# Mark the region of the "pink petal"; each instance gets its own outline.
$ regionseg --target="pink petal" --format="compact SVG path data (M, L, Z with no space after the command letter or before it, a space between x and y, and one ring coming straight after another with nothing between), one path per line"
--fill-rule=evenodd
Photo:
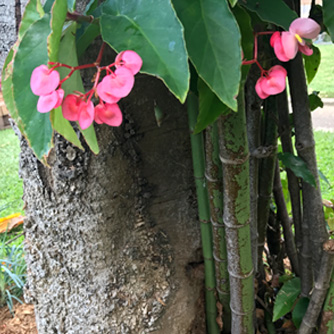
M131 50L126 50L118 54L115 60L117 68L123 66L131 71L133 75L137 74L142 66L142 60L140 56L135 52Z
M273 33L270 39L270 44L273 48L275 43L279 38L280 41L281 37L281 33L278 31L277 31Z
M111 80L106 77L98 84L97 89L97 93L100 98L104 101L108 103L116 103L121 99L110 94L110 85L111 85L110 81Z
M268 77L264 78L266 79L261 82L261 88L264 93L270 95L275 95L280 93L283 92L286 86L286 71L282 66L278 65L276 65L268 71Z
M59 89L55 91L57 93L58 99L57 103L54 108L58 108L62 103L64 96L64 91L63 89Z
M42 113L45 113L50 111L56 107L58 100L58 93L55 91L54 91L49 94L40 96L38 100L37 106L37 110Z
M45 65L41 65L39 66L33 70L31 77L30 82L31 89L34 94L39 96L44 95L50 94L53 91L58 87L60 80L60 76L58 72L54 70L50 72L50 69Z
M79 114L79 119L78 119L81 129L87 129L92 123L94 119L94 106L92 102L93 101L85 102L82 101L81 105L80 103Z
M121 110L117 104L111 104L105 103L103 110L101 107L98 111L98 115L99 119L103 121L103 123L116 127L121 125L123 119Z
M268 74L271 76L280 76L284 79L285 79L287 75L287 71L286 70L283 66L279 65L274 65L268 72Z
M101 83L103 83L105 87L109 94L117 98L121 98L127 96L130 92L131 91L134 84L134 77L131 71L128 69L124 67L120 67L115 70L114 74L109 75L104 78Z
M260 77L257 81L256 86L255 84L255 89L258 95L261 99L265 99L270 95L263 92L262 87L261 87L263 82L265 79L264 77Z
M281 42L282 40L282 46L285 54L287 58L291 59L295 58L296 55L298 50L298 42L295 36L289 32L282 32L282 37Z
M309 47L309 46L305 44L306 45L300 45L299 43L298 47L299 51L308 56L312 55L313 53L313 49Z
M289 32L294 35L297 34L301 37L304 38L308 39L312 39L316 38L319 34L321 30L321 28L319 24L313 20L309 18L298 18L292 22L289 28Z
M285 62L290 60L286 55L283 48L282 43L281 37L278 38L277 37L274 43L274 51L276 56L280 61Z
M99 118L99 114L104 111L104 105L100 103L96 106L95 107L95 112L94 119L97 124L103 124L103 121Z
M68 120L71 121L78 121L79 119L79 109L81 104L84 103L80 98L79 96L73 94L69 94L64 100L62 104L62 109L63 117Z

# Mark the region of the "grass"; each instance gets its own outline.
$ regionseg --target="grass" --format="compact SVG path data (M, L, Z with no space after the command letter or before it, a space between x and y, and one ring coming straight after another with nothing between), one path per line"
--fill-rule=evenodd
M309 86L309 94L313 91L320 91L320 97L327 97L334 98L334 85L333 81L334 75L334 63L333 59L334 49L334 44L320 44L316 46L320 49L321 55L321 63L317 73L315 77Z
M23 195L22 180L18 177L19 157L20 148L18 139L12 129L0 130L0 205L0 217L4 217L13 213L20 212L22 213L23 204L22 195Z

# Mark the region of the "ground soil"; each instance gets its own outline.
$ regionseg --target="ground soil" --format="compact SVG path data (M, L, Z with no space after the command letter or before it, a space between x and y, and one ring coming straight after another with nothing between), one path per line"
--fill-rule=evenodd
M7 307L0 308L0 334L37 334L37 329L35 321L34 307L30 304L21 304L17 302L14 307L15 316L13 317L9 311Z

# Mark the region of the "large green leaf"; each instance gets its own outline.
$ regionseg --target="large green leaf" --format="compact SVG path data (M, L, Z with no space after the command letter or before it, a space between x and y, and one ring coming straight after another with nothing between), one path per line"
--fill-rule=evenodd
M59 46L63 28L64 23L66 18L67 10L67 0L56 0L52 8L51 15L51 33L48 37L47 41L48 43L48 53L50 62L57 62L58 60Z
M50 14L46 15L31 25L24 35L14 58L12 84L13 82L13 95L18 114L22 121L24 126L24 134L37 157L42 161L47 154L52 146L52 138L53 132L48 114L39 113L36 108L38 99L32 92L30 86L30 79L33 69L42 64L46 64L48 60L47 47L47 38L50 33Z
M325 24L333 42L334 42L334 1L332 0L323 0L323 14L324 24Z
M299 328L303 318L305 314L309 304L309 298L305 297L303 297L299 299L292 313L292 318L293 322L297 329L298 328Z
M285 152L287 153L279 153L277 157L281 160L285 167L289 168L296 176L301 178L306 182L310 184L316 188L316 184L314 176L307 166L307 165L304 160L299 157L294 155L291 153Z
M185 34L187 47L190 58L196 69L199 75L207 84L220 100L233 110L237 110L236 96L238 95L241 73L240 69L241 63L240 32L236 21L230 10L226 0L173 0L178 15L185 28Z
M43 8L46 13L50 13L52 6L55 0L46 0Z
M76 23L73 23L67 30L60 44L59 62L72 66L78 66L78 61L76 51L75 39ZM60 110L52 111L52 118L54 129L61 134L68 140L80 148L82 148L81 144L77 137L77 136L69 122L65 119L64 119ZM61 85L65 92L65 96L76 91L85 92L80 74L80 71L76 71L71 77ZM88 129L84 130L79 128L91 150L96 154L100 153L93 124ZM65 68L59 68L58 70L62 78L68 74L69 70Z
M103 14L100 20L102 39L118 52L128 49L134 50L140 55L143 60L142 72L157 76L163 80L163 81L170 90L181 102L185 101L189 87L189 71L186 51L183 36L183 28L178 20L169 0L146 0L145 3L135 0L108 0L103 7Z
M27 31L32 24L38 20L44 15L44 11L41 5L40 0L30 0L27 5L24 12L20 25L19 33L18 36L19 40L21 40L26 31Z
M308 84L310 84L317 72L320 65L321 59L321 54L319 48L313 45L312 47L313 49L313 54L310 56L303 55L305 67L306 75Z
M67 3L69 10L73 12L74 11L75 11L76 4L76 0L67 0Z
M212 124L220 115L225 114L232 111L226 105L221 102L218 98L206 84L203 80L199 79L198 85L199 101L199 113L196 124L194 132L195 134L200 132L205 129L208 125Z
M280 318L289 312L290 312L301 290L300 283L300 278L296 277L285 283L284 284L277 295L276 300L274 305L273 318L273 322L277 321Z
M283 0L248 0L246 1L238 1L241 5L254 12L263 20L274 24L280 26L286 30L288 30L290 25L292 21L298 17L297 14L286 5Z
M69 141L81 149L83 148L79 139L77 135L69 121L64 118L62 114L61 107L60 107L55 110L52 110L50 116L52 125L55 131L62 135L65 139ZM76 28L76 23L72 23L70 27L66 31L64 36L59 46L59 62L64 63L70 65L77 65L77 60L74 58L75 54L75 42L74 44ZM77 82L81 81L80 74L75 72L73 76L69 79L63 83L62 87L65 92L65 96L73 92L73 89L76 87L83 89L82 83L80 87ZM58 71L60 72L61 78L65 77L68 73L68 69L60 68Z

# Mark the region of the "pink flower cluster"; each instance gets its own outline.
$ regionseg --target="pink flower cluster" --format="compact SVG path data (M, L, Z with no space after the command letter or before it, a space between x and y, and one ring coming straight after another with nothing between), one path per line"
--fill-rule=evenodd
M59 64L49 70L45 64L35 68L32 74L30 84L34 94L40 96L37 107L38 112L47 112L62 105L62 109L63 117L70 121L78 121L81 128L84 129L88 128L94 120L99 124L105 123L111 126L119 126L122 122L122 113L117 103L122 98L127 96L132 90L134 83L134 75L138 73L142 65L142 59L135 51L127 50L118 54L114 63L105 67L98 67L98 71L95 80L94 87L88 92L84 94L78 92L67 95L64 99L64 91L59 87L75 70L92 66L91 65L73 68L63 64ZM59 73L54 69L60 66L64 66L71 69L70 75L60 82ZM99 103L95 108L91 99L94 93L99 97ZM105 70L107 74L98 84L101 70ZM116 67L115 72L110 69L112 66Z
M321 28L314 20L307 18L298 18L292 22L289 28L289 31L279 32L277 31L273 33L269 43L273 48L276 56L281 62L286 62L294 58L299 50L306 55L312 55L313 51L306 40L315 39L320 32ZM261 70L261 76L258 80L255 86L255 90L260 98L264 99L271 95L275 95L283 92L286 86L286 80L287 72L282 66L278 65L274 66L266 72L257 61L257 49L256 38L255 40L255 55L253 60L249 61L245 61L242 63L247 64L256 63ZM271 33L269 32L265 32L263 33L258 33L258 35Z

